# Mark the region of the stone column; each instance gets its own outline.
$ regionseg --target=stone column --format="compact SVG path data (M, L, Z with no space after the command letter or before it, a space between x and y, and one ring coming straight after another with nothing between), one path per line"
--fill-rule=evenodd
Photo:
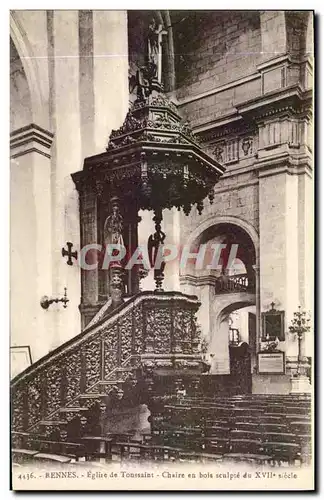
M313 244L314 232L313 209L313 187L312 180L309 174L305 171L305 175L298 175L298 194L299 198L298 215L299 224L298 233L298 239L299 261L298 260L299 272L300 296L299 305L305 310L311 313L314 309L314 277ZM314 340L312 335L307 335L305 342L305 356L312 356ZM311 317L313 323L314 318Z
M13 345L30 345L33 362L49 351L54 337L53 316L51 311L44 311L40 305L42 295L51 295L52 289L52 279L51 270L52 266L51 211L51 147L54 135L33 123L11 133L10 145L11 149L11 287L11 333Z
M297 176L292 176L280 170L276 175L269 175L260 172L260 199L265 200L260 206L260 294L262 311L267 311L273 299L276 309L285 311L285 332L287 332L287 322L293 317L293 313L297 309L299 300L298 240L298 205ZM296 349L294 353L289 349L289 355L297 354Z
M52 162L52 210L53 286L52 295L61 296L66 286L69 300L68 307L64 310L60 304L50 306L55 313L57 336L53 347L56 347L79 333L81 329L80 314L78 309L80 298L80 270L75 260L72 266L67 266L66 259L62 257L61 250L68 240L72 242L74 249L80 251L80 240L78 194L70 174L80 169L82 164L81 149L80 114L79 83L79 38L78 11L67 11L56 10L48 12L48 44L50 91L50 102L52 125L55 138Z
M311 159L303 143L302 125L290 117L284 116L285 120L265 119L260 125L258 160L259 168L259 187L260 209L259 217L260 233L260 305L261 311L268 311L273 300L275 309L285 311L285 342L280 342L280 348L286 352L286 358L287 376L294 371L297 363L298 345L297 339L288 333L288 326L299 306L305 299L306 287L311 279L312 272L307 276L309 264L312 260L312 252L306 253L311 239L310 226L311 201L310 192L306 187L309 180Z
M261 319L260 296L260 269L259 265L252 265L253 269L255 273L255 283L256 305L256 353L252 353L251 362L253 367L254 366L255 366L257 362L256 356L258 351L260 350L261 340Z
M101 152L105 150L112 129L116 129L122 125L128 110L129 97L128 80L128 46L127 23L127 10L111 11L93 10L93 77L94 99L94 137L96 152Z
M97 223L97 196L95 192L89 191L85 186L79 191L80 205L80 221L82 238L81 243L82 248L84 248L88 245L98 244L97 237L98 232ZM97 311L98 293L98 266L93 269L81 269L81 303L80 307L82 319L82 328L84 328L89 322ZM96 263L97 259L97 253L94 249L90 249L86 256L86 263L91 265Z
M211 364L210 374L230 374L229 342L229 330L228 317L216 323L216 325L213 330L213 335L209 349L211 356L210 362Z

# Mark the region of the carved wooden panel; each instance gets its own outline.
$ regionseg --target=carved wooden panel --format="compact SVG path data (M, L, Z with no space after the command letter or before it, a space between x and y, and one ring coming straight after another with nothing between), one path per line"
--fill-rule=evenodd
M120 344L119 348L120 350L121 362L125 361L132 353L132 316L133 315L129 314L121 318L118 323L119 325L119 340Z
M191 310L186 310L182 308L175 308L173 312L173 348L174 352L181 353L191 353L192 347L192 331L193 329L192 314Z
M169 353L171 350L171 344L172 340L171 335L172 328L171 311L166 305L162 306L162 307L157 304L146 308L145 317L146 322L145 337L146 352L165 353Z
M171 332L172 328L171 315L171 308L162 308L156 307L152 312L152 320L154 316L153 332L155 330L155 353L163 353L165 354L171 352Z
M118 343L117 330L116 326L107 330L103 336L103 350L104 348L103 356L104 368L103 366L104 378L106 379L114 368L116 368L118 361Z
M87 372L86 383L86 387L87 389L93 385L101 379L101 338L96 338L89 342L84 346L85 360L86 374Z
M54 364L49 368L47 377L48 383L47 389L48 393L48 404L50 408L50 411L54 411L60 407L60 394L61 372L61 368L60 364Z
M12 423L13 429L19 431L23 431L24 429L24 416L23 412L24 408L23 401L24 403L24 395L25 387L20 387L22 388L17 388L12 395Z
M41 404L42 398L41 394L42 390L42 380L41 375L39 372L32 380L28 381L27 385L28 403L28 409L29 425L34 425L39 419L41 412Z
M139 305L134 308L133 313L133 332L134 340L133 338L134 346L134 353L136 354L140 354L143 350L143 344L144 340L143 333L143 313L142 306Z
M72 353L68 355L65 361L66 369L66 379L67 383L66 390L66 400L67 402L75 398L80 392L81 370L81 366L80 349L75 349Z

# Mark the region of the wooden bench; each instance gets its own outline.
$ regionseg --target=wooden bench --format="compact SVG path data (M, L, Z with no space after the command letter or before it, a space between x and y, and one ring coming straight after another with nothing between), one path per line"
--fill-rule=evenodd
M300 420L298 421L291 421L290 424L290 428L293 433L297 434L299 433L304 435L307 434L311 435L311 423Z
M242 453L228 453L223 456L224 461L228 460L238 462L249 462L255 464L262 464L266 463L270 464L273 460L271 456L269 455L264 454Z
M296 440L296 435L291 433L275 432L267 433L263 434L263 442L280 442L285 443L283 442L292 443L296 443L297 439Z
M218 462L222 460L222 455L218 454L206 453L187 451L180 451L178 455L180 461L192 461L200 463L211 462Z
M112 457L112 453L111 446L114 439L109 436L85 436L80 439L85 443L85 456L86 460L97 459L98 457L100 461L104 461L108 460L111 461ZM90 443L90 449L88 448Z
M282 432L284 433L288 431L289 429L289 427L284 423L285 424L269 423L260 423L260 431L264 433L264 434L274 432Z
M204 449L203 447L204 452L218 454L222 455L229 452L230 450L229 439L227 438L212 437L210 438L205 438L203 443Z
M280 465L283 462L287 462L291 465L294 465L296 460L301 460L300 446L296 443L280 442L267 442L263 443L263 447L264 451L267 455L271 455L274 461L275 462Z
M229 428L227 423L226 425L220 425L206 426L203 431L205 437L228 437L230 432L230 426Z
M261 439L238 438L234 438L230 440L229 447L229 453L248 453L256 455L260 455L261 443Z
M260 432L256 430L232 430L230 433L230 439L231 441L237 439L245 439L258 440L261 442L263 434Z

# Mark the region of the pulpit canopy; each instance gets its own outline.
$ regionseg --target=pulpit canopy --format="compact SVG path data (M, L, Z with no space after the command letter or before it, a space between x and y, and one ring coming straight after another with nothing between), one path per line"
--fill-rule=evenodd
M117 130L112 131L105 153L96 155L85 159L83 170L72 175L78 190L94 190L98 196L114 194L125 202L136 199L138 208L152 210L176 207L188 214L195 203L200 214L203 209L203 201L207 196L212 204L214 196L214 186L226 169L216 159L204 152L190 128L188 123L181 120L176 106L162 94L154 93L149 96L137 99L128 113L122 126Z

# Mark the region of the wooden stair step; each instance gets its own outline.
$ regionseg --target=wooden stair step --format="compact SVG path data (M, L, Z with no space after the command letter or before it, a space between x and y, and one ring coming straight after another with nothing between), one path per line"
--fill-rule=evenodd
M132 372L134 371L134 367L118 367L114 370L117 372Z
M61 441L49 440L45 435L44 439L39 437L33 438L33 441L39 443L53 445L58 445L66 447L68 447L83 448L84 446L83 444L71 442L63 441Z
M125 382L125 380L121 379L120 380L100 381L99 380L98 385L109 385L124 384ZM107 396L107 394L104 395Z
M78 399L94 399L102 397L107 397L107 394L103 393L87 393L83 394L82 393L79 397L78 395Z
M14 449L16 448L12 449L12 453L17 455L18 454L24 456L33 456L37 454L38 452L37 450L23 449Z
M87 411L90 409L86 407L64 407L59 410L60 413L76 412L82 412Z
M38 425L45 426L49 425L48 426L62 425L60 424L64 425L68 423L66 420L45 420L38 422L37 426Z
M64 463L70 463L72 458L64 455L60 455L48 453L37 453L33 458L37 459L38 460L50 461Z

